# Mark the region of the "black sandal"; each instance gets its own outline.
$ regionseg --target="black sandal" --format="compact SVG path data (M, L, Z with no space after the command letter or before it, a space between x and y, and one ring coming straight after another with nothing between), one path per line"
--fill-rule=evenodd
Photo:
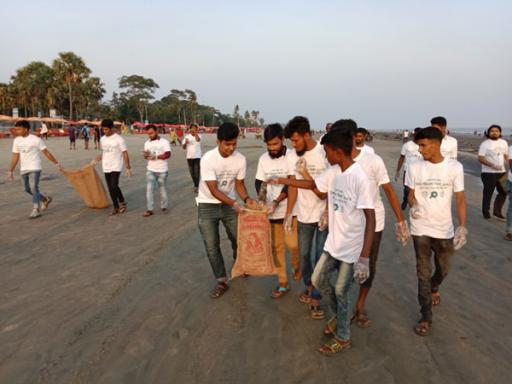
M213 298L220 298L229 288L228 284L224 282L219 282L213 289L210 294L210 297Z

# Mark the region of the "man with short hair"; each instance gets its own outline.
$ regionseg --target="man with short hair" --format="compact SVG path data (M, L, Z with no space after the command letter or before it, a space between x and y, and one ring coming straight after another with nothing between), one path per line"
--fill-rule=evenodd
M356 147L360 150L364 152L375 153L373 147L367 145L365 142L369 134L368 130L362 127L358 127L356 131L355 137L355 141Z
M404 171L402 179L404 183L403 192L403 198L401 206L401 209L404 210L407 208L408 195L409 189L405 184L405 179L408 166L413 162L418 160L422 160L422 156L419 152L419 148L414 139L414 135L422 128L418 127L414 129L414 134L411 140L402 145L401 151L396 170L395 177L395 182L399 181L401 167L404 166Z
M132 177L131 168L126 143L122 136L114 131L114 122L110 119L103 119L101 125L104 135L100 141L102 153L93 160L93 165L102 160L102 166L108 188L113 204L113 209L110 214L111 216L126 212L127 206L125 199L119 186L119 181L120 175L124 166L126 169L126 177Z
M287 201L287 189L279 185L266 185L266 203L269 208L269 219L271 224L272 248L275 262L278 273L278 287L272 291L271 296L276 299L285 295L290 289L288 282L288 277L285 253L285 245L290 253L291 263L294 270L294 278L299 280L300 274L299 253L297 235L297 219L294 215L292 223L293 228L291 232L285 232L283 224L286 215ZM265 129L263 135L267 148L267 152L263 154L259 158L255 180L256 192L260 195L263 183L270 179L277 178L287 178L289 174L289 164L286 158L287 152L287 148L284 144L284 130L280 124L270 124Z
M67 131L70 144L70 150L76 150L76 134L77 134L75 126L72 124L71 124L67 127Z
M413 238L417 264L418 288L418 296L422 317L414 328L415 333L421 336L426 336L430 332L432 320L432 307L440 304L441 298L439 292L439 287L448 274L450 259L454 252L466 243L466 205L464 191L464 173L462 164L455 160L443 157L441 150L443 135L439 129L428 127L419 131L415 137L424 161L413 162L408 169L406 183L410 190L409 195L411 234ZM459 226L454 233L452 218L452 194L455 194L457 216L459 221ZM432 253L434 255L435 271L432 275Z
M194 186L194 192L197 193L199 184L200 176L200 162L202 154L201 147L201 137L199 133L197 124L191 124L189 128L189 133L184 136L183 147L186 151L186 156L189 170Z
M506 141L501 138L502 132L500 125L491 125L485 133L487 139L480 144L478 154L478 159L482 166L481 175L481 179L483 183L482 212L485 219L491 219L490 207L495 188L498 194L494 201L493 212L493 216L502 222L506 220L502 213L502 209L507 197L507 193L502 184L501 180L506 177L506 165L508 162L508 145Z
M30 220L41 216L41 211L47 209L52 200L51 196L45 196L40 193L39 186L42 170L40 152L42 152L48 160L58 166L59 170L63 170L60 164L47 148L42 139L30 133L30 123L26 120L20 120L15 123L15 129L17 137L14 140L12 148L12 156L8 180L13 182L13 173L19 160L20 164L20 172L26 192L32 196L33 208L29 216Z
M227 274L222 253L220 248L219 225L222 221L232 247L234 260L236 258L237 246L237 214L243 210L244 205L237 202L235 192L248 208L257 208L257 202L251 198L247 192L244 181L246 174L246 158L236 150L239 129L236 124L227 122L220 125L217 132L217 147L207 152L201 159L201 178L199 186L199 191L196 201L198 205L198 224L204 243L207 255L217 282L210 295L211 298L219 298L229 289Z
M48 140L48 128L44 121L42 121L41 126L41 136L43 140Z
M457 161L458 151L458 143L456 139L448 134L446 117L438 116L431 119L431 126L438 129L442 134L441 153L443 157L452 159Z
M168 213L168 207L167 183L168 173L168 164L167 159L171 158L171 150L169 141L159 136L155 125L150 124L145 128L148 135L148 139L144 145L144 158L148 161L147 165L146 178L147 182L146 189L146 195L147 209L142 217L148 217L154 215L154 194L155 184L158 184L160 193L161 205L161 209L163 213Z
M85 150L89 150L89 145L90 137L89 128L87 124L84 124L81 129L80 132L84 140L84 148Z
M509 148L508 156L509 160L508 184L508 189L509 203L507 213L507 227L506 231L505 240L512 241L512 144Z
M289 187L288 192L288 202L284 225L286 232L291 232L293 228L293 211L296 204L296 208L298 223L298 236L299 250L302 268L302 276L306 290L299 296L300 301L309 305L310 314L313 319L322 319L326 316L320 306L321 295L313 286L311 279L312 272L323 250L328 231L324 228L319 228L320 220L326 209L326 194L315 190L306 190ZM288 122L284 134L291 141L294 148L287 156L289 164L289 175L291 179L304 179L300 169L306 169L312 177L317 177L329 167L324 149L320 144L313 139L308 118L301 116L296 116Z

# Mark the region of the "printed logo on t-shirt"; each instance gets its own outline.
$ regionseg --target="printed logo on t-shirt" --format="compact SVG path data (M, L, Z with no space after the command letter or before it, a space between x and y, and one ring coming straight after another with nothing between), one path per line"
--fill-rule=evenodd
M347 194L342 190L338 189L336 189L331 191L331 196L333 203L333 211L342 213L346 211L345 208L348 204L353 202L353 200L351 196Z
M421 191L421 196L425 199L432 199L443 198L446 196L446 192L452 187L452 183L445 181L444 182L440 179L436 178L430 178L423 182L417 182L417 189Z

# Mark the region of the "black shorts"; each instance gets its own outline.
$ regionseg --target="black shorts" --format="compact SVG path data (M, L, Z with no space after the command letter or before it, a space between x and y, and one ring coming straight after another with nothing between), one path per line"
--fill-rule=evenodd
M75 143L76 141L77 140L73 137L70 137L69 139L71 143Z

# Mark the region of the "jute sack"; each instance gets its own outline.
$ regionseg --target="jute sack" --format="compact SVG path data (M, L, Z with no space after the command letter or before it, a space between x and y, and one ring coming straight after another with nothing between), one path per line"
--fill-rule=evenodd
M92 165L87 165L82 168L77 170L64 170L63 173L84 201L87 206L91 208L100 208L98 209L107 208L110 204L104 186L94 168Z
M271 230L270 225L266 211L249 210L245 210L238 215L237 257L231 273L232 278L245 274L256 276L275 275L277 273L272 252Z

